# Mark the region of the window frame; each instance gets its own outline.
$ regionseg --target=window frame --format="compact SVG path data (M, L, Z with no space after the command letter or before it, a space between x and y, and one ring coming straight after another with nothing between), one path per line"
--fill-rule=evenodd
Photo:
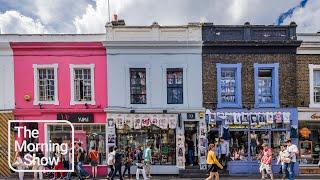
M265 64L254 63L254 77L255 95L255 105L253 105L257 108L265 107L274 108L278 108L280 107L279 96L279 63ZM258 75L259 69L271 69L272 71L272 92L273 98L272 96L273 102L271 103L259 103L258 83Z
M241 73L242 65L241 63L233 64L226 64L218 63L216 64L217 72L217 91L218 101L217 108L241 108L242 106L242 90ZM236 78L235 76L236 84L235 97L235 101L234 103L226 102L222 102L222 98L221 93L222 95L221 80L221 75L222 69L226 69L235 69L236 73L235 71Z
M147 69L145 68L138 68L132 67L134 68L129 68L129 92L130 104L135 105L143 105L147 104L148 100L147 85ZM132 86L131 81L131 70L133 70L133 69L137 71L138 72L143 69L145 74L145 94L141 94L139 95L144 95L146 99L145 102L146 103L132 103L132 97L133 93L132 95L131 90Z
M58 70L58 64L33 64L34 76L34 96L33 105L34 105L44 104L59 105L58 92L58 74L57 76ZM50 69L48 68L53 68L54 70L54 90L55 92L54 97L54 101L40 101L39 98L39 77L38 79L39 75L38 70L41 69Z
M166 77L166 101L168 105L175 105L184 104L184 95L185 97L184 90L184 69L183 67L179 68L173 68L169 67L165 69L166 73L165 71ZM179 69L182 74L182 84L177 87L169 87L168 84L168 73L169 71L167 70L171 70L171 72L178 72L177 70ZM169 88L178 89L182 89L182 97L181 101L183 102L180 103L169 103L169 99L168 92ZM174 71L175 70L177 71Z
M318 103L317 104L314 100L314 71L316 70L320 70L320 65L310 64L308 65L309 71L309 85L310 89L309 90L310 102L309 107L312 108L320 108L320 102Z
M71 94L70 105L85 104L95 105L96 104L95 99L95 91L94 74L95 64L71 64L69 65L70 71L70 92ZM76 69L90 69L91 73L91 101L77 101L75 100L74 83L74 70Z

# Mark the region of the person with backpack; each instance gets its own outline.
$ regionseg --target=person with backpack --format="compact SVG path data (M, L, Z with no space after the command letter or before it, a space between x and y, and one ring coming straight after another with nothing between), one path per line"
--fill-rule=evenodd
M115 170L115 152L114 147L110 147L108 157L108 163L107 161L108 165L109 169L110 169L108 175L108 179L110 180L112 177Z
M92 176L94 180L95 179L97 175L97 170L98 160L99 156L97 150L96 152L95 147L94 145L89 153L89 157L91 161L92 172Z
M136 151L136 157L137 161L136 166L137 164L136 176L136 180L139 180L140 171L142 173L144 180L147 180L147 178L144 166L143 154L141 150L141 147L138 147Z
M148 178L151 178L151 168L152 160L151 149L151 145L149 144L148 144L146 149L145 147L144 154L143 152L144 158L145 170Z
M122 173L121 174L122 166L123 156L124 156L122 152L116 147L115 148L115 160L114 167L115 165L115 170L111 178L112 180L116 175L118 171L119 173L120 180L123 180Z

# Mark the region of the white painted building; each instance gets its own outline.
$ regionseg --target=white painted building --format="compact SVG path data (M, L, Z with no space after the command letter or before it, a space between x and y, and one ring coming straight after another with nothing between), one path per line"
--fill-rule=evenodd
M0 42L0 111L10 111L14 109L14 73L13 54L9 42Z
M319 141L320 133L320 98L320 86L320 33L303 33L298 35L298 40L301 40L302 42L301 46L297 49L297 60L298 96L305 98L304 100L309 101L309 103L301 102L300 107L298 107L299 140L299 144L300 158L299 157L300 173L303 174L319 174L320 172L319 167L320 163L319 159L320 147L320 139ZM306 87L310 91L305 91Z
M170 122L171 118L175 119L176 126L173 130L176 144L172 144L173 148L176 152L175 155L165 154L160 155L166 159L156 160L152 173L163 174L177 174L179 169L184 167L185 158L184 157L184 137L187 127L195 131L190 135L195 145L195 159L199 158L197 142L199 141L199 124L204 121L202 99L202 45L201 26L198 24L191 24L184 26L160 26L156 23L150 26L118 26L106 25L106 40L104 44L106 48L107 56L108 90L108 107L106 110L108 118L112 118L117 121L116 117L120 117L126 121L134 121L139 118L152 120L156 117L160 119L166 115ZM121 148L129 144L122 145L121 143L123 134L129 135L135 137L137 131L131 129L141 129L133 127L125 130L125 134L121 129L116 128L117 142L108 145L116 145ZM128 142L137 145L145 146L149 140L155 142L156 133L154 138L143 134L143 132L139 134L143 140L138 140L139 136ZM165 128L152 128L152 126L148 126L149 132L152 131L161 133ZM157 144L153 144L153 150L157 149ZM177 144L181 139L182 147ZM172 130L168 130L165 134L170 134ZM169 150L172 146L168 145ZM162 139L159 141L164 141L161 134ZM188 120L190 123L186 125Z

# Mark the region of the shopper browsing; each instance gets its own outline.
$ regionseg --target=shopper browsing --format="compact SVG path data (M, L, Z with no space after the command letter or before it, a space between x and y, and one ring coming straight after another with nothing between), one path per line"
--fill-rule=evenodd
M272 171L272 149L268 147L269 146L265 143L261 146L263 147L262 154L261 162L260 167L259 169L262 176L262 179L265 179L267 175L270 175L270 177L272 180L274 179ZM265 173L266 171L266 175Z
M95 147L94 145L89 153L89 157L91 161L92 173L93 179L95 179L97 175L97 168L99 156L97 150L96 152Z
M137 164L136 176L136 180L139 180L140 173L142 173L144 180L147 180L147 178L144 165L143 154L141 150L141 147L138 147L136 151L136 157L137 161L136 166Z
M209 168L208 170L210 173L209 177L205 179L208 180L213 180L214 176L216 180L219 180L219 177L218 168L223 169L223 167L219 162L216 157L215 152L215 146L214 144L210 144L208 148L207 163Z
M282 177L283 180L286 178L286 168L285 164L288 163L290 163L290 159L289 157L290 155L288 151L287 150L285 145L281 145L280 148L280 150L278 158L277 164L281 163L281 167Z

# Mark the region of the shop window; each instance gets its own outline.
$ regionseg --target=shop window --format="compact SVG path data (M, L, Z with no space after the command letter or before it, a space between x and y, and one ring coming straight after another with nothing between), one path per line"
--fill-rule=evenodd
M236 64L222 64L218 63L217 66L218 97L218 108L231 107L241 107L241 76L241 65L240 63Z
M231 137L230 142L230 146L231 152L230 150L232 160L248 160L248 131L242 130L234 130L236 131L230 130L230 135Z
M277 160L280 150L280 146L285 144L285 139L289 138L286 136L289 135L285 132L287 131L274 131L270 132L272 133L271 141L271 145L273 152L273 159L276 160Z
M168 68L167 71L167 103L170 104L183 104L183 69L181 68Z
M146 69L144 68L130 68L130 94L131 104L145 104L147 103L146 84Z
M117 147L123 150L129 146L133 149L137 148L139 146L146 148L147 144L151 145L152 155L152 161L154 165L176 165L176 144L175 129L162 129L156 126L152 125L148 127L144 127L141 129L131 129L127 126L123 129L116 129L117 137Z
M98 150L99 156L98 164L106 164L106 155L105 134L106 134L105 129L105 125L99 124L76 124L75 126L74 124L75 134L75 141L79 141L82 143L81 147L86 151L87 155L85 160L85 164L89 164L90 162L89 156L88 154L92 148L93 146L97 152ZM50 140L54 143L59 143L71 142L71 135L70 126L68 125L59 125L49 124L47 128L48 130L48 140Z
M299 122L299 138L300 164L303 165L313 166L317 166L318 163L320 159L319 160L320 154L320 127L319 123L308 121L303 121Z
M57 77L57 69L58 65L57 64L54 64L50 65L33 65L34 69L34 97L34 105L38 105L39 103L44 104L58 104L58 100Z
M253 160L258 160L259 158L259 154L261 153L262 149L262 144L266 143L266 144L270 145L270 142L269 131L262 131L258 130L260 131L250 131L250 153Z
M309 71L310 89L310 107L320 107L320 65L317 65L309 64Z
M279 107L279 96L278 69L279 65L278 63L270 64L259 64L255 63L254 65L255 81L255 106L258 107Z
M91 104L95 104L94 97L94 64L90 64L88 65L70 65L71 75L71 93L72 97L71 98L71 103L72 105L77 104L86 104L84 103Z

